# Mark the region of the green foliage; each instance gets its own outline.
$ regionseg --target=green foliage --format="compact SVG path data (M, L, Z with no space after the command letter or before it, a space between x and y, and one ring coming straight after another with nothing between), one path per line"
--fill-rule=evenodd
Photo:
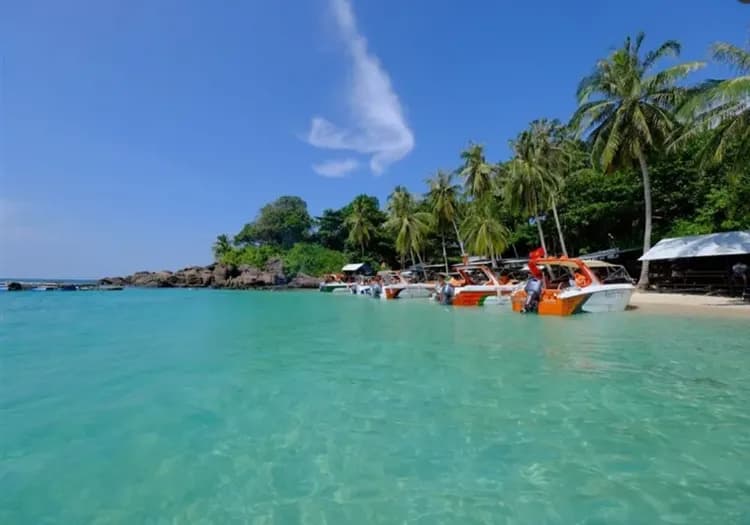
M235 242L243 244L267 244L287 249L296 243L305 240L309 235L313 222L307 210L307 203L299 197L293 196L282 196L275 201L264 206L255 221L247 224L235 238Z
M506 249L510 237L510 233L506 226L499 220L494 197L489 196L474 201L464 224L464 230L468 249L473 253L490 257L494 259Z
M270 245L262 245L260 246L250 245L233 248L220 257L219 262L236 265L249 265L258 268L262 268L268 261L272 257L277 256L281 253L278 248Z
M316 218L317 229L315 237L315 240L325 247L334 250L344 251L347 236L347 231L344 223L345 219L345 211L342 209L337 210L331 209L325 209L320 217Z
M292 276L302 273L314 276L319 276L328 273L339 272L346 263L348 259L344 253L326 248L318 244L302 243L297 243L287 252L283 256L284 267L287 275Z
M365 256L365 249L377 233L377 224L380 218L380 213L377 207L377 199L364 195L358 195L349 206L348 212L345 218L344 223L349 232L347 239L348 243L352 246L357 246L360 248L361 256Z
M389 198L388 205L388 220L385 226L395 234L395 247L401 258L401 266L404 267L404 261L407 255L416 256L420 259L428 235L433 225L432 217L429 213L419 210L419 205L411 194L402 186L397 186Z
M232 245L227 235L225 234L220 234L217 238L213 245L212 249L214 256L214 260L219 260L227 253L232 250Z
M491 165L487 163L484 154L483 146L476 144L471 144L468 148L460 153L463 164L460 171L460 175L464 178L464 182L466 193L474 198L480 198L492 190L493 169Z

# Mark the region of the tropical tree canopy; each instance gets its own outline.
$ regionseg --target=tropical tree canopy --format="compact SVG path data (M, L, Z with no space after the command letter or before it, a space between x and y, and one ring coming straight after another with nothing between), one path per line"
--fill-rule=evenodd
M473 253L483 255L490 256L493 260L507 248L510 235L510 231L499 219L490 199L482 199L473 202L463 227L468 249Z
M272 202L262 207L258 216L253 222L246 224L235 238L235 242L245 244L268 244L287 249L296 243L304 240L308 237L313 221L308 212L306 202L298 196L283 196Z
M728 43L717 43L712 46L712 53L715 60L729 66L738 73L736 77L723 80L712 80L705 83L696 90L696 95L683 106L680 114L695 117L693 125L688 127L681 138L690 137L707 129L711 130L710 139L703 148L701 158L704 161L722 162L730 150L738 153L739 157L734 160L747 162L750 158L750 50L746 50Z
M613 167L630 166L644 157L651 150L661 148L679 124L673 111L684 102L690 93L688 89L679 85L691 72L703 67L704 63L696 61L674 65L657 72L652 71L660 59L669 56L678 56L682 47L677 41L668 40L642 57L640 49L645 36L640 32L635 39L627 38L622 47L616 50L607 58L598 61L592 74L581 80L577 92L579 106L572 118L573 126L587 135L592 147L592 154L604 171L608 171Z
M464 186L466 193L475 198L480 198L492 189L492 185L493 171L492 166L487 163L484 154L483 146L476 144L471 144L467 149L461 152L461 157L463 164L460 171L460 175L464 178Z
M351 244L360 248L362 256L364 254L365 248L377 232L377 228L372 219L372 204L369 197L365 195L359 195L352 203L344 222L349 231L348 240Z
M432 224L432 219L429 213L422 211L417 211L417 203L412 195L402 186L397 186L388 201L388 219L385 226L396 233L395 246L402 259L408 254L413 253L420 255Z
M232 249L232 244L229 238L226 234L222 234L217 236L217 238L213 245L212 249L215 259L218 260L222 258L222 257Z

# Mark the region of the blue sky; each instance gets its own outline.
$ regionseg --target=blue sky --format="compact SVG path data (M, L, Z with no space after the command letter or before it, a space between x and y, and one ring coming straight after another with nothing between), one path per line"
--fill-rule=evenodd
M236 233L264 203L282 194L301 195L314 215L327 207L339 207L363 191L384 199L397 183L422 192L423 180L439 168L455 168L460 150L471 140L485 144L491 161L507 157L507 141L535 117L567 118L575 107L575 86L599 58L639 29L647 33L647 49L671 37L683 43L682 60L706 59L709 45L718 39L744 45L750 35L750 7L735 0L530 2L394 0L281 0L273 2L128 1L0 2L0 276L96 277L209 263L211 242L219 232ZM695 78L727 74L715 66Z

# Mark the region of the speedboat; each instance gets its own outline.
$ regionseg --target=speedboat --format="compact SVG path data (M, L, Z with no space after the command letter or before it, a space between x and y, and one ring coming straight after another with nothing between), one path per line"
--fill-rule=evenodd
M400 298L402 299L411 298L428 298L432 296L435 291L435 283L429 282L414 282L410 281L411 274L407 272L380 272L379 275L384 283L382 289L381 298L388 300Z
M319 283L319 292L338 294L343 293L351 293L351 288L353 284L342 280L340 276L332 274L325 277L323 282Z
M519 287L518 283L513 281L501 282L487 264L471 264L454 267L460 277L451 279L450 283L454 288L454 293L451 305L460 306L508 305L510 301L511 294Z
M541 258L529 263L530 268L540 286L538 292L533 290L528 286L513 293L511 298L513 311L520 312L535 312L541 315L551 315L566 316L586 312L595 313L624 311L627 307L635 288L633 281L623 267L600 261L585 261L581 259L555 258Z

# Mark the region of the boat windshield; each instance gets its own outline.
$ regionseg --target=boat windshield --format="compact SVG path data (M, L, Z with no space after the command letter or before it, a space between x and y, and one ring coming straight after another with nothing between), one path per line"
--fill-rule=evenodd
M622 266L609 264L611 265L590 267L593 273L594 273L599 281L604 284L633 284L633 278L628 273L626 269Z

